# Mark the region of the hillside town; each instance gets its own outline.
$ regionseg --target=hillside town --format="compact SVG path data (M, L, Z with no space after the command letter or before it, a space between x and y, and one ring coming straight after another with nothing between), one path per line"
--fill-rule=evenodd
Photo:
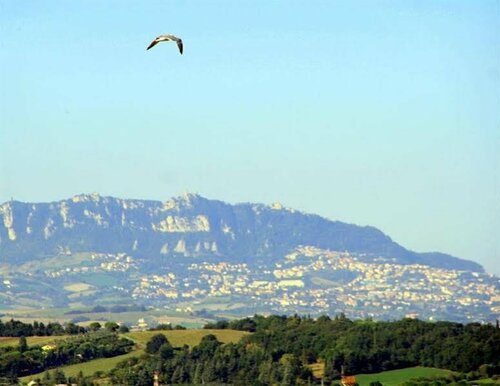
M59 295L64 303L65 295L69 301L77 300L91 304L96 301L96 289L100 290L99 302L117 296L141 304L184 312L206 311L216 315L221 312L239 315L250 315L256 313L292 313L316 315L344 313L350 317L384 319L407 317L429 320L492 321L500 315L500 280L496 276L485 273L439 268L418 264L397 264L384 258L370 259L351 253L322 250L316 247L302 246L287 255L268 264L261 262L224 261L197 259L171 260L148 268L146 261L124 253L116 254L92 253L82 257L84 263L60 265L49 265L39 271L11 274L4 270L0 286L2 290L1 301L8 304L9 299L21 299L29 279L34 286L43 283L62 288ZM43 296L44 289L32 297L34 301Z
M226 262L210 263L205 262L189 264L187 275L177 276L170 272L160 275L143 276L131 292L134 299L146 299L152 301L164 299L173 302L193 302L211 299L214 304L217 298L226 299L231 298L233 302L246 304L241 308L280 313L334 314L342 312L354 317L371 317L379 319L402 317L416 317L434 320L459 314L470 320L490 320L500 313L500 281L494 276L482 273L440 269L423 265L404 265L387 262L373 263L363 262L362 258L348 253L324 251L314 247L302 247L285 257L283 261L275 263L273 267L261 266L251 267L247 264L235 264Z

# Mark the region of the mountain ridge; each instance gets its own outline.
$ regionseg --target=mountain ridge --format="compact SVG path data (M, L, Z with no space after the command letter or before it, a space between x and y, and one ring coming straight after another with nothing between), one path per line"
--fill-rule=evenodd
M93 193L76 195L68 199L46 203L27 203L11 200L0 205L0 261L16 263L51 255L62 251L73 252L93 251L114 253L119 252L131 253L144 258L157 259L166 257L181 258L193 257L272 260L285 255L298 246L311 245L326 250L347 251L358 254L364 260L382 259L401 264L421 264L433 267L483 272L483 267L476 262L465 260L440 252L419 253L406 249L374 226L359 226L288 208L276 203L269 205L248 202L232 204L189 193L165 201L137 199L125 199Z

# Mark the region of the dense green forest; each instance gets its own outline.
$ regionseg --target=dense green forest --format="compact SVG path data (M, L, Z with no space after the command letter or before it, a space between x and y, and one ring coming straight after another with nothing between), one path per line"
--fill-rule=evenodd
M248 342L258 345L271 353L291 353L309 363L319 358L323 359L327 364L327 373L334 377L338 376L338 371L343 364L350 373L368 373L419 365L442 368L465 372L477 369L481 364L497 362L500 356L500 330L497 326L472 323L466 325L449 322L427 322L411 319L388 322L376 322L369 320L352 321L341 315L333 319L323 316L315 320L307 317L291 316L257 316L229 322L224 321L207 325L206 328L229 328L255 332L246 338Z
M141 358L132 358L118 366L111 373L112 384L129 385L152 385L152 373L158 371L162 381L167 384L194 384L275 385L319 384L319 380L315 379L308 365L320 360L325 363L325 373L323 383L329 385L339 381L341 366L350 374L368 373L420 365L448 369L463 373L476 371L486 364L492 373L498 373L500 354L500 330L496 326L473 323L465 325L447 322L432 323L408 319L390 322L352 321L342 315L333 319L325 316L317 319L295 316L258 316L230 322L224 321L207 325L206 328L225 328L240 329L253 332L238 343L222 344L212 335L205 336L199 345L190 350L187 346L174 350L164 336L160 334L152 338L147 347L148 355Z

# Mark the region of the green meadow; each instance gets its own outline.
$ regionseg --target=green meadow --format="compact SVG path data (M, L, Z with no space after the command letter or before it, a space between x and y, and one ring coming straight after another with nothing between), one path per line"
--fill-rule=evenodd
M356 375L356 379L360 386L369 386L370 382L379 381L385 386L396 386L413 378L424 377L445 376L451 373L450 371L436 368L424 367L413 367L404 369L394 370L371 374L364 374Z
M66 376L76 376L81 370L84 375L92 375L97 372L101 371L105 372L108 371L114 367L120 362L131 357L139 356L143 354L143 350L135 350L131 352L124 355L122 355L110 358L103 358L78 364L71 365L59 367L64 372ZM19 378L24 382L28 382L35 378L43 378L44 372L36 374L25 377ZM53 369L48 371L53 371Z
M39 345L43 345L54 342L58 340L64 339L68 337L69 336L65 335L61 336L36 336L26 337L28 346ZM17 346L19 342L19 337L0 337L0 347L11 346Z
M202 337L211 334L215 335L219 341L226 343L238 341L249 332L230 330L191 329L186 330L156 331L132 332L124 334L124 336L132 340L142 347L147 343L154 334L163 333L174 347L181 347L185 344L191 347L196 346L201 341Z

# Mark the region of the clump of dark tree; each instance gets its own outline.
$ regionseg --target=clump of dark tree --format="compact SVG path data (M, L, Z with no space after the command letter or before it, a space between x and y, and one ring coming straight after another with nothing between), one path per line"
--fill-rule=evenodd
M50 336L73 335L83 334L90 331L95 331L99 330L103 327L108 331L113 332L117 331L124 332L128 332L128 328L124 325L121 326L112 321L108 321L103 326L98 322L93 322L86 328L78 325L72 322L66 323L63 325L57 322L50 322L46 324L42 322L33 321L33 324L28 323L24 323L18 320L12 319L4 323L0 318L0 337L14 337L45 336Z
M209 323L204 326L205 329L227 329L238 330L242 331L255 332L257 327L257 322L255 319L257 316L253 318L246 318L235 320L230 321L226 320L220 320L214 323Z
M161 323L156 326L149 329L151 331L162 331L181 330L186 330L186 327L185 327L181 325L175 325L173 326L170 324Z
M77 326L74 325L70 326L70 331L65 331L65 328L60 323L52 322L46 324L36 321L32 324L26 323L12 319L4 323L1 319L0 322L0 336L4 337L39 336L54 336L66 334L80 333L85 332L85 328Z
M336 318L322 317L315 320L308 317L290 316L257 316L236 321L215 323L205 326L209 328L234 328L253 332L237 343L223 344L213 335L205 336L199 345L190 350L187 346L180 349L173 349L166 337L160 334L153 337L146 347L147 356L139 358L131 358L114 369L111 374L112 384L135 385L152 385L152 373L158 371L164 384L189 384L280 385L319 384L320 380L314 378L309 365L318 361L325 362L325 376L322 382L327 385L339 383L341 365L351 374L369 373L421 365L443 368L463 372L488 371L491 376L498 372L500 361L500 330L496 326L473 323L466 325L444 322L433 323L407 319L392 322L352 321L342 315Z
M47 369L69 364L79 363L99 358L110 357L124 354L130 351L134 345L132 341L119 337L114 333L104 330L100 331L92 332L61 340L56 341L54 345L47 347L43 347L38 345L29 347L25 337L20 337L18 346L0 347L0 377L18 377L37 373Z

